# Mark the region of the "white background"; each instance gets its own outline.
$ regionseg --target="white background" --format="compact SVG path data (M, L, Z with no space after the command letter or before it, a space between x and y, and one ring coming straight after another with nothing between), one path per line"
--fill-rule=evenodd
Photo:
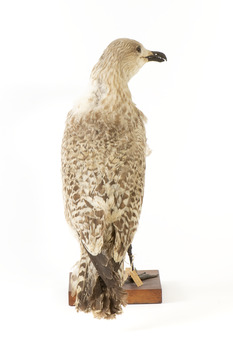
M1 59L0 72L1 105L0 118L0 199L1 203L0 258L0 317L2 322L0 342L2 349L30 349L81 348L83 341L91 348L102 349L134 348L175 349L232 349L233 299L233 221L233 167L232 163L233 133L232 83L233 79L232 16L231 1L218 0L100 1L57 0L19 1L1 1L0 10ZM128 306L115 321L97 320L90 314L77 313L67 303L68 272L79 256L79 247L69 230L63 215L60 168L60 148L66 115L87 85L90 72L108 43L119 37L128 37L140 41L147 49L163 51L169 60L162 64L150 62L129 82L133 100L148 118L147 131L148 142L153 152L147 159L146 187L141 221L134 242L135 261L137 268L159 269L163 290L163 304Z

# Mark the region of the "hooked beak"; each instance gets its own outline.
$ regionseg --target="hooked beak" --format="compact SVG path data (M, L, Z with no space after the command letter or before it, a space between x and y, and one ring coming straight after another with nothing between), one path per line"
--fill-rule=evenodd
M155 61L162 62L167 61L167 58L165 54L157 51L151 51L152 54L151 55L144 57L148 59L148 61Z

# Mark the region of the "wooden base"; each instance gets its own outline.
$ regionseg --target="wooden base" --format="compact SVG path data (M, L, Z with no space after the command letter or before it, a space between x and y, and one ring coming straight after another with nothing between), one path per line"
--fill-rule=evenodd
M143 285L139 287L136 286L135 283L125 283L123 287L127 292L128 296L128 304L151 304L162 303L162 290L160 281L159 272L158 270L137 270L137 272L140 276L140 273L145 272L152 275L157 275L156 277L149 279L143 281Z
M149 274L157 275L156 277L143 281L143 285L141 287L137 287L134 283L125 283L123 287L126 291L128 295L128 304L153 304L162 303L162 291L159 274L159 270L137 270L138 274L145 272ZM69 305L74 307L75 301L75 295L74 298L71 294L71 281L70 283L71 276L70 272L69 279L69 291L68 295L69 299Z

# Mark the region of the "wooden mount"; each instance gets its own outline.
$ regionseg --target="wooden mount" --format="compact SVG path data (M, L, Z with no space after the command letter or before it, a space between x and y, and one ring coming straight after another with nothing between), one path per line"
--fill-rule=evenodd
M128 296L128 304L153 304L162 303L162 290L160 280L159 271L157 270L136 270L139 275L143 272L145 272L152 275L157 275L156 277L149 279L143 281L143 285L139 287L137 287L135 283L125 283L123 287L127 292Z
M162 290L160 281L159 270L137 270L138 274L145 272L152 275L157 275L156 277L149 279L143 281L143 285L139 287L136 286L135 283L125 283L123 287L126 291L128 295L128 304L153 304L162 303ZM70 272L69 279L69 290L68 295L69 299L69 305L74 307L75 301L75 296L71 296L71 281L70 283L71 276Z

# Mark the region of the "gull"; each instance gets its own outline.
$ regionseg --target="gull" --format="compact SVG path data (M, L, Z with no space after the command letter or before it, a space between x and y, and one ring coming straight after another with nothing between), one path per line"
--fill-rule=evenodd
M71 275L72 293L76 297L75 305L77 311L92 312L95 318L111 319L122 312L122 306L127 305L127 295L123 288L124 278L124 261L126 253L131 250L131 246L138 224L141 211L143 198L147 147L145 125L146 118L133 102L128 85L129 80L135 75L144 64L151 61L163 62L167 60L166 55L160 52L147 50L141 43L134 40L123 38L110 43L92 70L90 78L90 87L88 93L68 114L62 144L62 173L65 216L80 244L80 259Z

